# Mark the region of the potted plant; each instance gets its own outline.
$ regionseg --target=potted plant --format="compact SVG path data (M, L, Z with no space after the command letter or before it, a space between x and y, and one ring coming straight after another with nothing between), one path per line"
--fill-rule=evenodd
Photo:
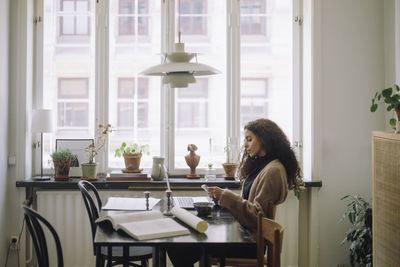
M340 220L340 222L348 218L350 225L349 229L345 233L346 237L341 243L342 245L348 241L350 244L350 262L352 266L372 266L372 209L369 203L360 196L358 195L353 196L347 195L340 199L348 202L346 211L345 212Z
M71 161L75 160L76 156L72 154L69 150L62 150L58 152L54 152L50 155L53 161L55 172L54 179L57 181L65 181L69 179L69 173L71 162Z
M396 119L392 117L389 121L390 125L394 128L396 133L400 132L399 131L398 123L396 122L400 121L400 93L399 95L400 90L399 86L396 84L394 84L393 87L387 88L379 92L376 92L374 98L372 99L372 103L370 109L371 113L376 111L378 107L378 103L382 101L386 104L386 110L389 111L393 110L396 112L397 118L398 119Z
M96 141L94 145L92 144L85 148L85 150L88 154L89 158L89 162L87 163L83 163L81 164L82 168L82 179L87 180L97 180L97 163L94 162L94 158L98 155L99 151L103 148L106 142L108 135L108 134L112 132L112 129L110 124L99 124L98 127L96 134Z
M125 167L126 168L122 170L122 172L127 173L136 173L141 172L140 165L141 158L143 154L149 155L149 147L146 143L146 145L139 145L138 143L134 143L128 146L126 142L122 142L121 146L115 150L115 157L124 157Z
M226 147L225 146L224 151L226 154L227 162L222 164L223 167L225 172L225 179L230 180L236 179L235 178L235 174L237 170L239 164L238 163L237 156L234 155L239 153L235 153L235 146L231 143L229 139L228 139Z

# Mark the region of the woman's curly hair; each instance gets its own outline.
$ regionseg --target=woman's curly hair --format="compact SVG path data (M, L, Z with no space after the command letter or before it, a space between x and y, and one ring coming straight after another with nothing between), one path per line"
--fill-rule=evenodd
M267 119L259 119L248 122L244 129L252 132L257 138L266 152L266 157L273 159L278 159L282 163L286 170L287 176L288 188L293 189L296 184L296 178L301 178L301 171L294 152L290 147L290 143L284 133L276 123ZM254 168L254 162L246 151L243 145L242 150L242 156L239 168L239 177L242 179L246 179L247 177Z

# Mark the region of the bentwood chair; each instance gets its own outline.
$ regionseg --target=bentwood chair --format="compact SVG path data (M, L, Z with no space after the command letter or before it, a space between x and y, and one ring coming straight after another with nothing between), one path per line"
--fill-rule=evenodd
M89 218L92 233L93 243L94 241L95 235L97 227L95 221L99 216L101 210L102 204L99 194L95 186L91 183L84 180L78 181L78 186L82 194L84 202ZM112 266L120 264L127 264L131 266L148 266L148 261L152 256L153 248L145 246L143 247L129 247L129 258L127 259L123 257L123 251L122 247L112 247L112 262L107 262L107 266ZM102 247L100 257L96 257L96 262L96 266L104 266L108 253L107 247ZM133 263L135 261L141 261L141 265ZM96 199L96 204L95 202L90 192L93 194ZM96 256L96 251L93 245L94 255Z
M226 258L225 261L226 266L234 266L239 267L244 266L242 267L249 266L254 266L258 265L256 259L234 258ZM267 218L271 220L275 220L276 210L276 205L271 201L269 201L267 205L267 212L265 216ZM219 258L209 257L209 266L214 265L219 265ZM272 253L273 253L272 249L268 249L267 252L267 258L271 258L273 257ZM258 236L260 229L260 225L258 220L257 230L257 234ZM257 219L259 220L259 216L264 214L260 212L259 211ZM262 246L262 252L264 256L264 243ZM257 249L259 248L258 239L257 241Z
M63 267L63 257L61 245L59 238L57 233L50 223L38 213L32 209L26 206L23 206L24 212L24 217L29 231L32 239L36 254L39 267L50 267L49 262L48 251L46 239L42 226L42 224L46 226L51 233L55 242L56 249L57 255L57 267Z

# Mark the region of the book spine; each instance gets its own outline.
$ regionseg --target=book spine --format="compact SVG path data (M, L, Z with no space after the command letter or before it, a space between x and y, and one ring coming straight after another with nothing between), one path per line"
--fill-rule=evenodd
M119 181L132 182L147 181L151 181L151 178L150 177L138 178L129 178L113 177L108 177L107 176L106 181Z

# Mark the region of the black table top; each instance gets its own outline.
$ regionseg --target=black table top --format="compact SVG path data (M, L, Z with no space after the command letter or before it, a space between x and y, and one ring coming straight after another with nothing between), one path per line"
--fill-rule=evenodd
M196 231L179 220L175 218L176 221L187 227L190 231L190 235L185 235L158 239L144 240L140 241L135 239L120 231L117 232L113 230L111 224L106 223L97 228L94 245L96 246L119 245L123 246L124 245L146 245L159 246L168 245L169 247L174 246L186 246L189 244L192 246L200 246L215 247L229 243L231 245L245 245L256 246L254 234L239 224L235 218L231 215L229 211L222 209L218 212L218 210L214 208L211 218L203 218L209 225L207 231L202 234ZM153 208L161 211L165 211L165 201L163 199ZM102 215L112 212L122 212L120 211L102 211ZM195 215L197 211L190 211Z

